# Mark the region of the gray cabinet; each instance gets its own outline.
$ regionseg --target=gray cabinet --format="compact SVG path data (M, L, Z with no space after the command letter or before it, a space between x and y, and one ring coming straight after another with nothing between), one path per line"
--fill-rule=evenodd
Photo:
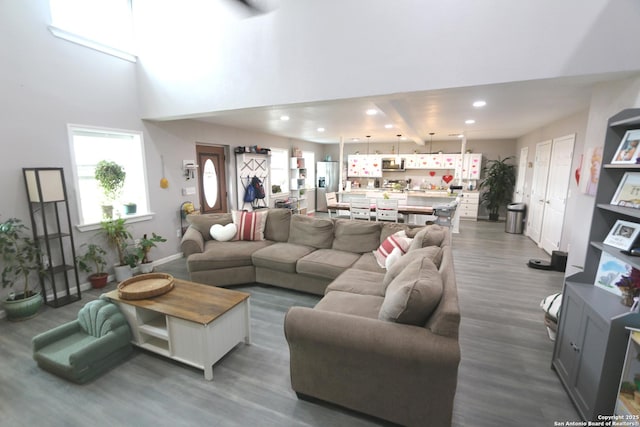
M597 420L597 415L611 415L614 410L619 380L622 369L627 340L627 333L625 326L640 326L640 315L628 312L629 308L620 303L620 297L589 284L567 282L564 289L562 310L552 365L584 420Z

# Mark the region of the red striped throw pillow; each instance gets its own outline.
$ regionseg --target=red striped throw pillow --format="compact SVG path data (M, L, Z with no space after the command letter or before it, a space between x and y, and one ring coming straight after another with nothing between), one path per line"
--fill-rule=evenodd
M264 230L266 222L267 210L259 210L257 211L232 211L233 222L237 228L237 232L234 240L253 241L264 240Z
M377 250L373 251L373 253L380 267L385 268L386 259L396 247L398 248L403 255L406 253L413 239L407 237L405 231L400 231L388 237L382 243Z

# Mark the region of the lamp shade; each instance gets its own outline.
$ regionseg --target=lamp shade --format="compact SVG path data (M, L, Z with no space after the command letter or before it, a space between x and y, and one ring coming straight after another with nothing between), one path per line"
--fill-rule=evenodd
M32 202L48 202L61 201L65 200L63 184L62 169L42 168L27 169L23 169L26 183L29 200ZM42 195L42 200L39 196Z

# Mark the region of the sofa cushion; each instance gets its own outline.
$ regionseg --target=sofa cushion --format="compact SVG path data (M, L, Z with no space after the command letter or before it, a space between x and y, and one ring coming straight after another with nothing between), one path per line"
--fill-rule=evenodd
M438 225L433 225L425 226L416 234L413 240L409 249L410 251L416 249L429 246L442 246L445 241L447 234L448 229Z
M412 239L407 238L405 231L402 230L386 238L373 253L379 266L382 268L386 268L386 259L394 249L398 248L403 254L406 253L411 243Z
M296 265L298 260L315 250L313 247L289 243L285 243L277 242L263 249L254 252L251 258L255 266L290 273L296 273Z
M331 249L319 249L299 259L296 269L298 273L303 274L331 279L338 277L344 271L356 262L360 256L359 254Z
M384 297L386 288L383 284L384 273L367 271L351 268L346 270L341 274L326 288L325 293L326 294L332 291L346 292L364 295L374 295Z
M288 242L290 243L322 249L329 249L332 245L334 234L333 230L334 226L333 221L329 219L323 219L308 217L304 215L297 214L292 216L290 226L289 238Z
M287 242L289 237L291 215L291 210L279 208L268 209L268 212L264 232L265 239L277 242Z
M332 248L338 250L362 254L377 249L380 243L380 233L381 227L379 223L366 221L355 221L344 219L339 219L335 221L334 230L334 236Z
M438 246L431 246L414 250L407 253L394 263L386 273L383 282L384 286L387 287L408 265L417 260L424 258L428 258L434 263L437 268L439 268L443 257L443 249Z
M411 230L407 224L386 222L382 226L380 235L380 239L379 243L382 243L385 239L394 234L400 231L405 231L406 234L407 232L407 236L413 238L414 236L408 234Z
M384 297L372 295L366 295L344 292L329 292L316 305L313 309L352 315L373 319L377 319L379 312L384 300ZM348 328L348 323L345 322L345 327Z
M189 267L189 272L220 269L233 267L248 266L252 265L251 254L274 243L269 241L236 241L222 242L211 240L205 243L205 249L203 253L197 253L190 255L187 262Z
M216 224L212 225L210 229L210 234L213 239L219 241L230 241L235 237L237 232L237 228L235 224L231 223L226 225Z
M379 319L393 322L423 326L440 301L443 291L443 284L442 279L435 264L426 257L421 260L417 260L408 265L387 287L384 299L379 314Z
M385 269L380 267L373 253L374 252L369 252L362 255L352 266L353 269L368 271L384 274L387 273Z
M229 213L216 213L214 214L192 214L187 216L187 222L194 228L202 234L204 240L211 240L210 229L212 225L217 224L225 225L233 222L232 215Z
M258 210L256 211L232 211L233 223L236 225L237 229L235 240L248 241L257 241L264 240L264 231L267 215L267 210Z

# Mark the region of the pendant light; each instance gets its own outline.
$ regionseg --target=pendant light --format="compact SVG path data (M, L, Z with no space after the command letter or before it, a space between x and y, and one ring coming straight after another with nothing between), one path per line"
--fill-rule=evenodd
M368 135L366 136L367 140L367 155L369 155L370 154L369 149L370 143L370 139L371 135Z
M433 153L432 146L433 135L436 133L433 132L431 132L429 133L430 137L430 145L429 154L432 154Z
M400 142L400 140L402 136L401 134L397 134L398 139L397 143L396 158L396 163L399 164L401 163L400 152L399 148Z

